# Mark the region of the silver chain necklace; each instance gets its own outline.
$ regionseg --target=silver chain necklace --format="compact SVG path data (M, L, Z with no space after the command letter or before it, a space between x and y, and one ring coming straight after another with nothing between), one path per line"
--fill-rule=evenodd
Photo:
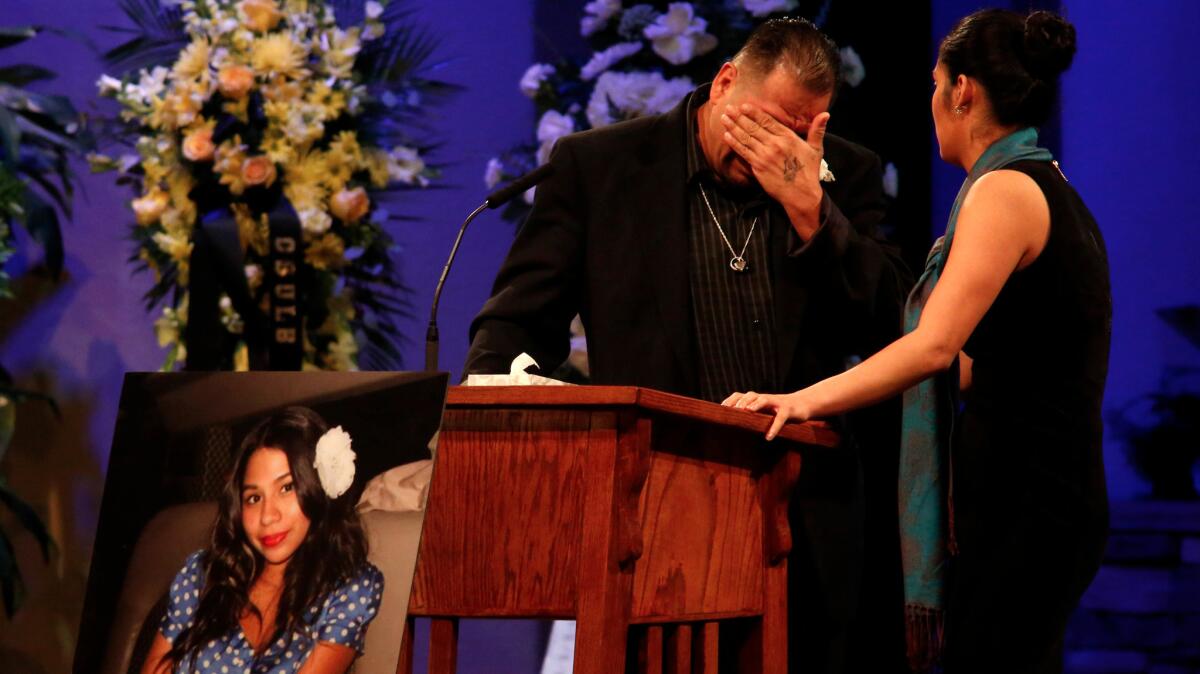
M758 217L756 216L753 221L749 232L740 254L735 251L724 231L712 207L702 186L699 186L702 197L710 215L728 249L733 257L729 260L729 266L736 272L743 272L748 268L748 264L744 256L756 227Z

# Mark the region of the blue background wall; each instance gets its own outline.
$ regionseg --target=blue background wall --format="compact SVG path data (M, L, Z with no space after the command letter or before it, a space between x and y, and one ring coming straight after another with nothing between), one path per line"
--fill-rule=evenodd
M1108 399L1110 407L1157 388L1165 365L1196 362L1200 355L1152 317L1155 307L1200 302L1197 166L1200 126L1193 120L1200 105L1196 30L1200 25L1200 2L1153 0L1132 5L1114 0L1063 3L1079 32L1079 55L1063 82L1061 157L1065 172L1090 205L1107 238L1111 258L1116 314ZM33 409L24 409L16 440L2 467L12 484L47 516L62 553L51 569L30 568L31 605L10 624L0 617L0 664L17 657L44 664L50 672L63 669L74 637L122 373L157 368L163 358L139 299L149 280L129 275L125 236L127 194L114 188L110 176L85 176L76 219L65 227L68 279L56 288L29 284L25 302L0 304L0 360L24 383L55 394L65 410L62 422ZM466 91L442 112L441 127L446 144L437 158L448 163L443 188L413 195L407 211L420 219L394 231L402 246L404 280L413 288L414 317L405 324L407 364L418 367L428 299L460 218L481 199L483 166L493 153L529 137L533 122L532 105L516 91L516 81L535 56L535 16L561 28L563 8L528 0L407 0L441 41L445 78L464 85ZM465 353L467 322L483 301L511 235L511 227L489 211L476 222L446 290L441 320L443 365L456 375ZM67 93L83 111L96 109L94 83L102 71L97 54L74 40L48 35L4 54L4 63L31 61L53 66L62 76L44 89ZM95 26L120 21L112 0L0 0L0 23L51 25L80 33L104 48L114 40ZM496 627L464 627L464 640L475 630L492 645L487 659L462 661L463 671L486 671L502 660L516 670L533 666L537 655ZM931 170L934 213L931 229L939 232L962 175L935 158ZM1111 492L1118 499L1135 497L1146 489L1128 467L1118 443L1109 441L1107 455ZM938 0L932 3L934 39L940 38L957 18L980 6L976 1ZM18 275L30 260L17 258L9 269ZM17 544L29 558L28 541Z

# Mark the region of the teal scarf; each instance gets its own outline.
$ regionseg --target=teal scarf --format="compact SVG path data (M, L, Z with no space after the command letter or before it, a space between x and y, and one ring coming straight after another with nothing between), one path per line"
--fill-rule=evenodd
M927 672L937 663L940 653L944 605L944 572L952 538L948 454L951 423L956 410L947 402L957 399L957 368L926 380L904 392L899 480L899 521L904 580L907 649L910 666L914 672ZM1031 127L1013 133L992 144L975 163L960 189L949 216L945 234L935 242L927 258L925 269L909 297L905 309L905 334L916 329L922 311L946 264L953 239L959 210L971 186L984 174L1020 160L1049 161L1052 157L1047 150L1037 147L1037 131Z

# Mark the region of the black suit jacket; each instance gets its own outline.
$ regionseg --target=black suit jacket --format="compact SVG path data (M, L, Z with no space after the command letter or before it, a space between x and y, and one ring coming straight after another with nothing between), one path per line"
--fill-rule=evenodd
M594 384L635 385L694 396L698 388L688 272L688 213L685 188L687 99L671 111L561 138L550 158L556 172L538 187L532 213L519 232L495 282L492 296L472 323L465 373L505 373L514 357L528 351L546 373L554 370L569 353L569 322L579 312L587 334L590 376ZM878 239L877 227L885 212L879 158L865 148L827 134L824 155L837 180L823 184L828 197L822 205L822 228L803 246L777 203L772 218L770 251L776 313L778 368L786 390L794 390L844 369L849 357L870 355L900 334L902 304L911 280L896 251Z

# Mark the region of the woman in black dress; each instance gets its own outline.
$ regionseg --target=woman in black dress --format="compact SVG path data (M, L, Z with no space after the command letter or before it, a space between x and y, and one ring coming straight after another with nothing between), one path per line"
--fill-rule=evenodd
M931 106L942 159L969 172L944 236L935 245L925 273L909 301L907 335L849 371L789 395L734 393L724 404L776 414L769 438L787 421L832 416L905 392L905 439L902 455L901 505L910 664L925 671L940 661L947 674L1061 672L1061 641L1068 617L1098 569L1109 521L1101 451L1101 405L1111 334L1111 303L1106 253L1096 222L1049 153L1036 147L1036 128L1048 118L1056 93L1058 75L1069 66L1075 51L1075 28L1054 14L982 10L962 19L940 45Z

